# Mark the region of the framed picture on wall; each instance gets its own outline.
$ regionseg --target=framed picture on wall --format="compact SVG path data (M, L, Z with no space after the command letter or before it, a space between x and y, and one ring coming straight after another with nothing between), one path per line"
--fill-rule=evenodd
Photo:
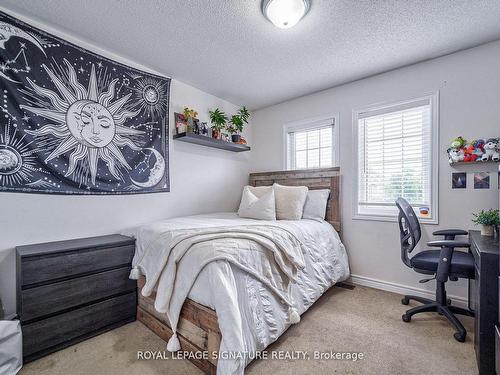
M176 134L185 133L187 130L187 121L184 115L180 113L174 113L175 124Z
M489 189L490 187L490 177L488 172L476 172L478 173L474 173L474 189Z
M467 183L466 179L467 175L465 172L459 172L455 173L452 173L452 189L466 189Z

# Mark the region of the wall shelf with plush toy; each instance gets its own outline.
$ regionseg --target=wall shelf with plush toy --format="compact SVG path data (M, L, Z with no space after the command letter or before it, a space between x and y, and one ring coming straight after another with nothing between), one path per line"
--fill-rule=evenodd
M457 164L479 163L491 161L496 162L500 162L500 138L478 139L469 142L461 136L456 138L452 141L450 146L447 150L448 157L450 165Z

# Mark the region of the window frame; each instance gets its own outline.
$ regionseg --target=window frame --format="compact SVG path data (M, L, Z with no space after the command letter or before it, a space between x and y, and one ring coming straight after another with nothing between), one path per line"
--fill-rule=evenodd
M431 171L430 170L431 180L431 197L430 201L432 217L428 218L418 218L421 224L439 224L439 201L438 197L439 189L439 90L433 93L401 101L388 102L370 105L359 108L352 111L353 130L353 142L355 145L353 152L354 169L352 218L358 220L368 220L394 222L398 219L398 215L383 215L378 212L372 214L362 213L359 212L359 157L358 151L359 147L358 143L359 139L359 116L367 112L377 112L384 111L391 112L391 109L398 110L394 107L400 107L414 103L416 104L424 100L429 101L430 109L430 127L431 153L432 157L430 161Z
M339 116L338 112L333 114L328 114L285 123L283 126L283 170L303 170L320 169L323 167L311 168L292 169L289 160L290 157L288 144L289 138L289 133L312 130L328 126L333 122L332 129L332 165L329 167L338 167L340 154L339 151Z

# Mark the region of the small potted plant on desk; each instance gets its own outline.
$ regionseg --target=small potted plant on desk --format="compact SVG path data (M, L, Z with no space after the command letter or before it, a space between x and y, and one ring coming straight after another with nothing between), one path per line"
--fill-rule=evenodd
M225 126L228 120L226 114L217 108L214 110L209 112L210 119L212 126L212 137L216 139L220 139L221 131Z
M248 120L250 115L250 113L246 107L242 107L242 108L238 110L237 114L233 115L229 121L228 130L231 134L231 138L233 143L239 143L241 139L241 133L245 125L248 124Z
M486 236L493 236L498 229L499 224L500 226L499 210L495 209L491 209L487 210L482 210L478 213L473 213L473 223L478 224L476 225L481 225L481 235Z

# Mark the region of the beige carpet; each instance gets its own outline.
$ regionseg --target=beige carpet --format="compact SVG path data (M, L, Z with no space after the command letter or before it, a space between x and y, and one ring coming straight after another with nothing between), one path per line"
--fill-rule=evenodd
M291 327L269 350L308 351L311 358L314 351L363 352L365 359L354 362L345 360L255 360L247 369L246 374L315 374L385 374L477 374L472 340L473 319L460 317L468 332L467 341L461 344L454 340L452 327L438 314L421 314L413 318L411 323L401 322L401 315L407 307L400 304L400 295L358 286L353 291L334 287L328 292L303 316L300 324ZM135 322L28 364L19 374L24 375L132 375L202 374L197 368L186 360L137 360L137 350L165 350L165 344L140 323Z

